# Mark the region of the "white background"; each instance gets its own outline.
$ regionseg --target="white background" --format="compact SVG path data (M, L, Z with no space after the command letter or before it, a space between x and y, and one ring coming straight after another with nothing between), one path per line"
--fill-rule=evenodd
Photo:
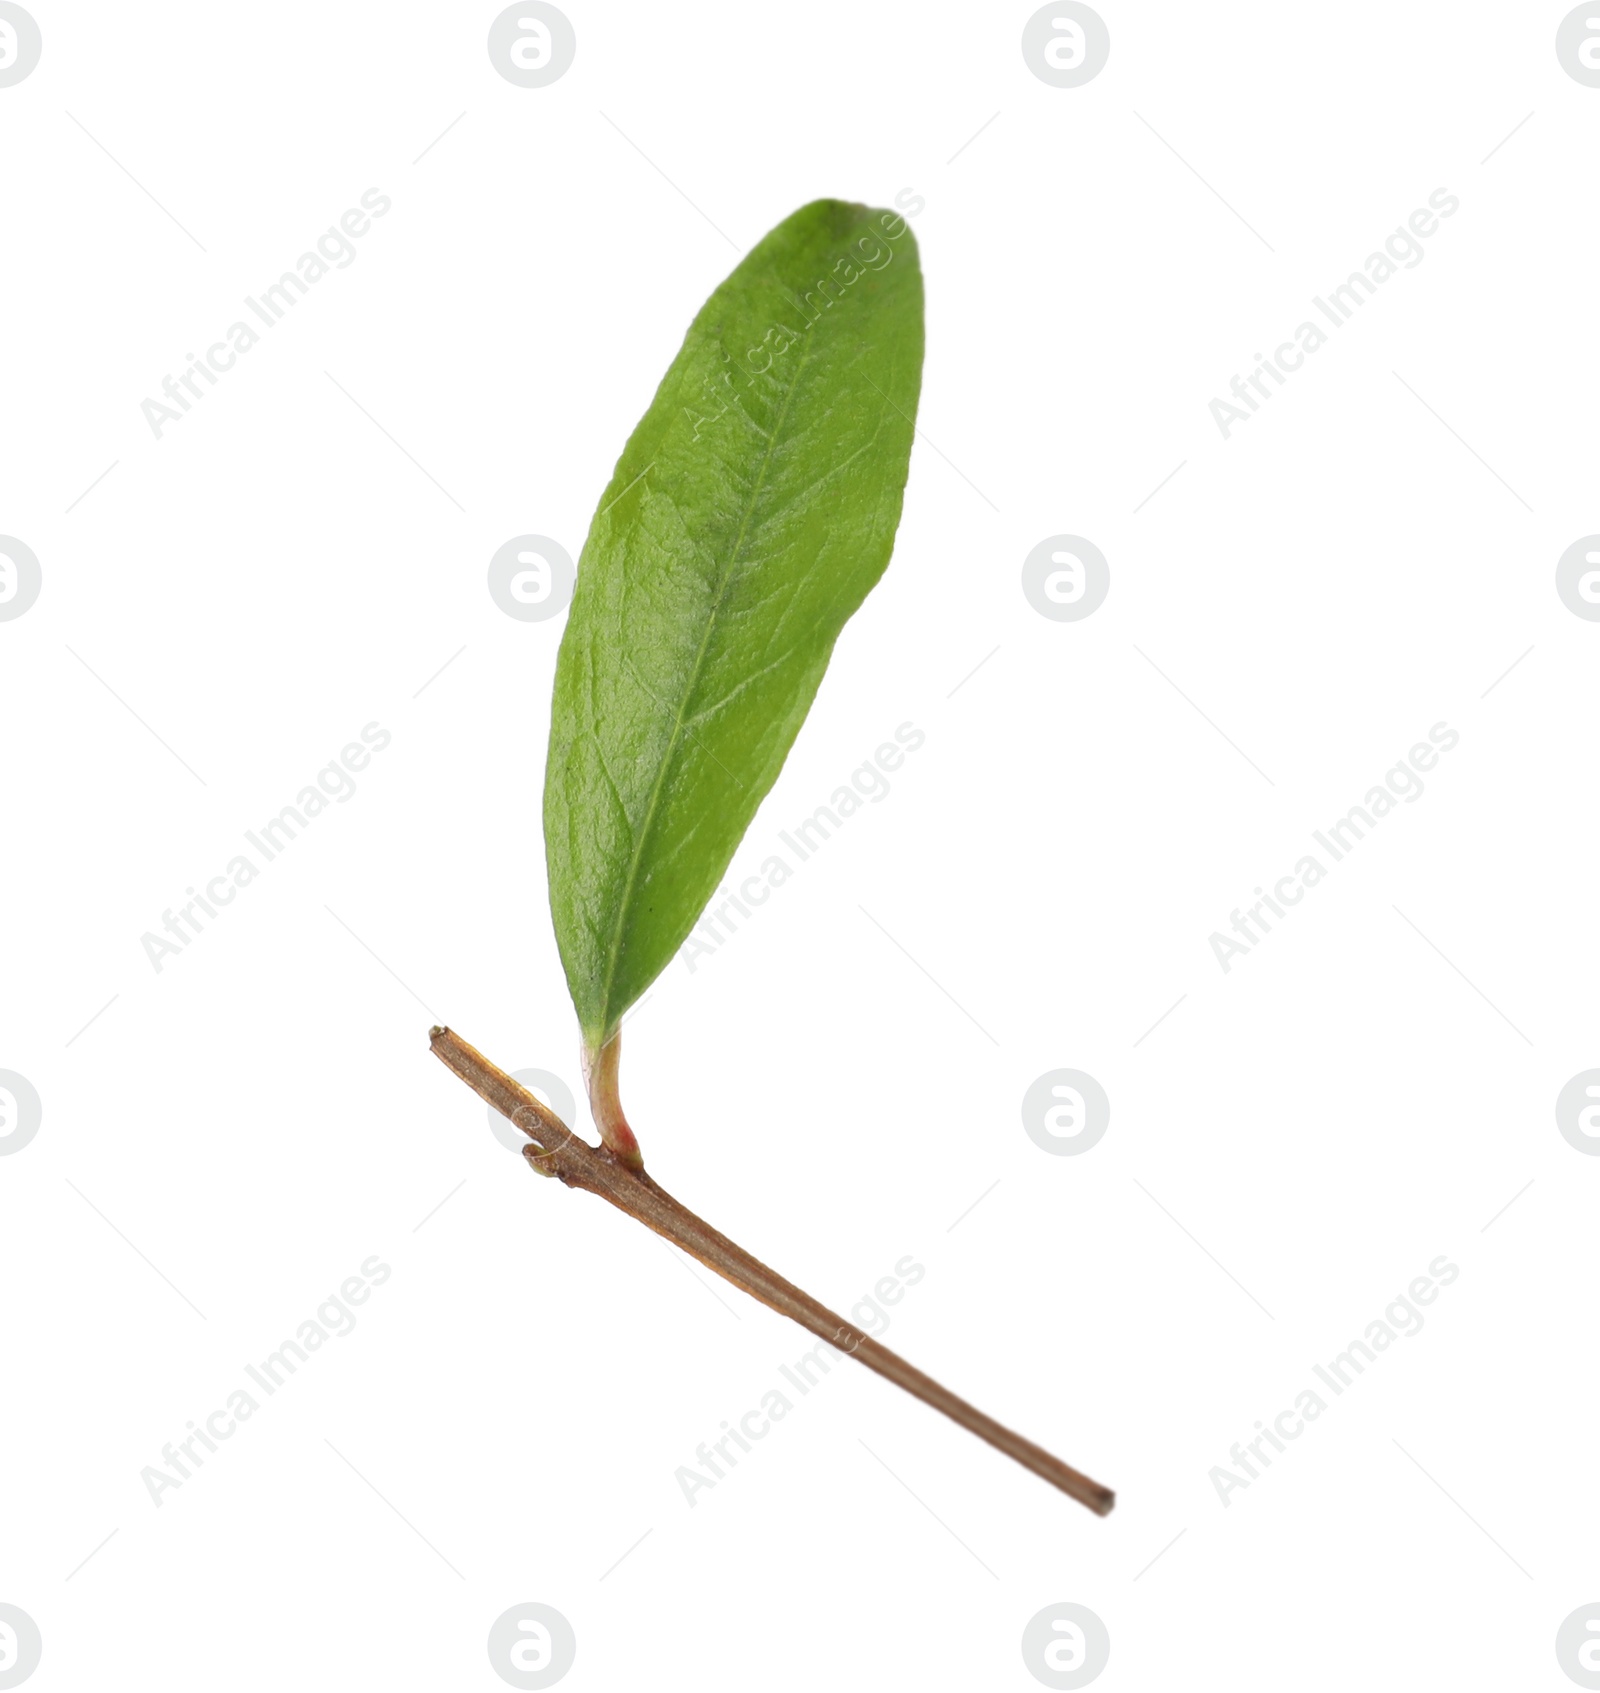
M1568 1688L1553 1647L1560 1620L1597 1599L1592 1347L1600 1169L1556 1132L1555 1094L1596 1058L1595 627L1556 597L1555 561L1596 519L1593 158L1600 94L1563 73L1547 4L1113 5L1109 66L1081 89L1046 86L1019 51L1027 6L571 4L576 64L543 90L503 80L484 49L495 5L38 6L40 67L0 96L7 238L0 522L42 561L38 604L0 629L6 791L0 1063L38 1088L44 1126L0 1171L1 1595L40 1625L45 1688L501 1687L484 1652L490 1623L523 1600L556 1606L577 1631L571 1688L1032 1688L1021 1631L1040 1608L1070 1599L1106 1622L1109 1688ZM927 745L714 959L671 966L628 1028L624 1092L654 1175L721 1228L841 1308L911 1253L927 1274L893 1312L888 1344L1119 1492L1104 1522L863 1370L843 1364L691 1509L674 1476L812 1343L600 1204L533 1178L426 1046L444 1020L503 1064L576 1076L574 1028L547 914L538 802L559 621L514 622L488 597L487 560L511 535L550 534L576 555L609 469L702 298L769 225L820 194L885 205L910 188L927 282L929 355L905 514L890 572L843 637L811 718L735 864L753 866L905 721ZM159 441L139 409L372 186L394 202L335 271ZM1224 440L1207 407L1441 187L1461 208L1259 414ZM1223 973L1208 941L1441 721L1461 744L1254 952ZM180 956L154 971L140 940L374 720L393 745ZM140 1475L375 1253L393 1270L358 1317L158 1508ZM1209 1475L1442 1253L1461 1273L1406 1337L1226 1507ZM1111 1096L1110 1132L1083 1156L1050 1157L1022 1131L1023 1090L1056 1067L1087 1070ZM1110 596L1087 620L1049 622L1021 594L1022 558L1059 532L1089 536L1110 560Z

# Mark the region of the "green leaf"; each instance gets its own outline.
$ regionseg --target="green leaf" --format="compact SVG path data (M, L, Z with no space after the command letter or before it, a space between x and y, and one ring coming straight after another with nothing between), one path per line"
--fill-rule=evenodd
M587 1050L594 1054L687 938L781 767L818 688L839 632L886 568L900 515L923 360L923 290L915 240L900 215L827 199L803 207L769 233L708 299L620 458L589 531L557 663L543 810L554 928Z

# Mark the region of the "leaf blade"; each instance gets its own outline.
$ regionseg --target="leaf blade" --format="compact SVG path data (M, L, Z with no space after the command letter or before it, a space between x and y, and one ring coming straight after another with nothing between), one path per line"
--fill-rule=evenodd
M923 337L921 278L914 239L897 214L818 200L777 225L709 298L623 451L592 523L557 664L543 810L553 920L586 1047L595 1052L688 936L779 769L811 704L840 631L886 568L898 523L919 395Z

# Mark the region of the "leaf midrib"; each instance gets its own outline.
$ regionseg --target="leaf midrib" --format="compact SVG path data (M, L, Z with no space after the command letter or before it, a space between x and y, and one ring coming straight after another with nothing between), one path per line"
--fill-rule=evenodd
M675 713L672 730L636 836L607 957L602 997L602 1038L608 1038L613 984L622 949L621 940L644 852L683 730L688 704L696 690L736 564L794 398L809 357L818 318L807 326L796 371L774 424L725 566L722 571L709 617Z

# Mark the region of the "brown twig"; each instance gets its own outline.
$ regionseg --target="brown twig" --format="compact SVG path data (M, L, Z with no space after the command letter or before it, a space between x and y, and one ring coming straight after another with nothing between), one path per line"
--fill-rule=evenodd
M807 1294L708 1225L659 1187L640 1166L633 1168L605 1146L595 1147L578 1137L545 1105L448 1028L436 1027L429 1032L432 1051L463 1081L530 1138L523 1154L535 1171L602 1197L761 1302L893 1382L1102 1516L1112 1510L1115 1494L975 1408Z

